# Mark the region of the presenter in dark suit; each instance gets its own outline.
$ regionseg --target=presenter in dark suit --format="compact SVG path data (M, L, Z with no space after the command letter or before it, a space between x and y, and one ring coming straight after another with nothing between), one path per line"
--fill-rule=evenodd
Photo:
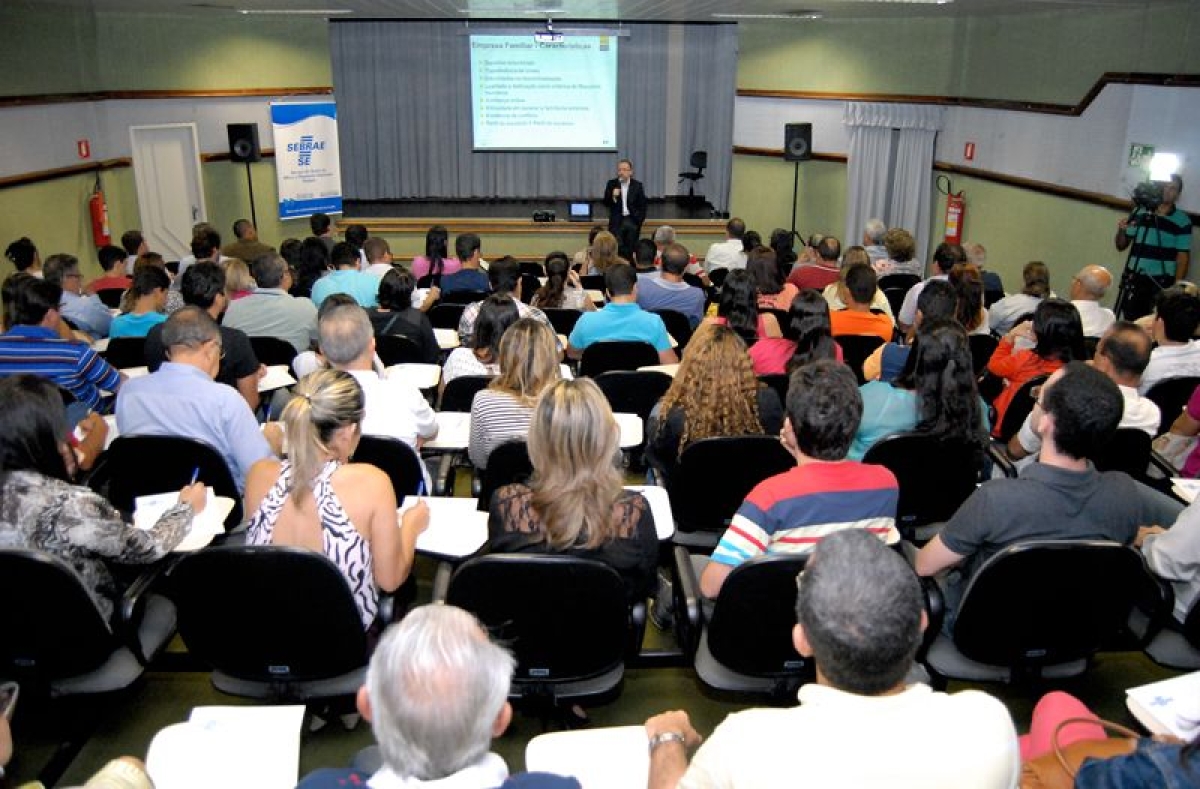
M629 260L639 238L642 226L645 220L647 201L643 186L640 181L633 179L633 164L627 159L620 159L617 168L617 178L609 180L606 186L604 199L609 211L609 231L617 238L620 257Z

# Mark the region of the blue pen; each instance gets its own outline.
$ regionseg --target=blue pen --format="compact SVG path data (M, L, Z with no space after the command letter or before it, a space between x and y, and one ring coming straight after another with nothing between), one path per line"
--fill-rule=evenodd
M195 467L195 468L189 484L190 485L194 484L197 482L199 471L199 466Z
M418 488L417 495L422 496L426 494L426 490L425 486L424 479L418 480Z

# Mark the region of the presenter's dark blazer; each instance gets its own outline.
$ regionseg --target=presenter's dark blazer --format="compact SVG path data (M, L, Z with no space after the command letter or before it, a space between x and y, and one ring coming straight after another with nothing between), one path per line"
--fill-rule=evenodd
M639 180L631 179L629 183L628 194L626 200L630 213L629 218L635 223L639 230L644 223L646 216L647 200L643 186ZM609 231L616 235L623 219L620 197L614 200L612 191L620 186L619 179L609 179L604 192L604 202L609 211Z

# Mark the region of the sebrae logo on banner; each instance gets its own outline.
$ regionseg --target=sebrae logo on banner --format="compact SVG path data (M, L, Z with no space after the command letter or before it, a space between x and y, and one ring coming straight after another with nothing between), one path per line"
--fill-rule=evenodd
M298 167L311 167L314 152L324 152L326 145L326 141L318 139L312 135L302 135L299 141L286 144L288 154L295 153L297 158L296 163Z

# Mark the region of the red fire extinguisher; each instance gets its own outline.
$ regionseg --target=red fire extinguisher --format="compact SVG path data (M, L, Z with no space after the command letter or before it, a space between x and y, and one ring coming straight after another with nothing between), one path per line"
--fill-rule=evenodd
M107 207L98 176L97 177L93 192L89 200L89 211L92 229L93 243L98 248L112 244L109 226Z
M938 180L938 190L947 196L944 224L944 240L949 243L961 244L965 220L966 206L964 192L951 192L952 186L950 180L944 176L940 176ZM941 185L944 178L945 188Z

